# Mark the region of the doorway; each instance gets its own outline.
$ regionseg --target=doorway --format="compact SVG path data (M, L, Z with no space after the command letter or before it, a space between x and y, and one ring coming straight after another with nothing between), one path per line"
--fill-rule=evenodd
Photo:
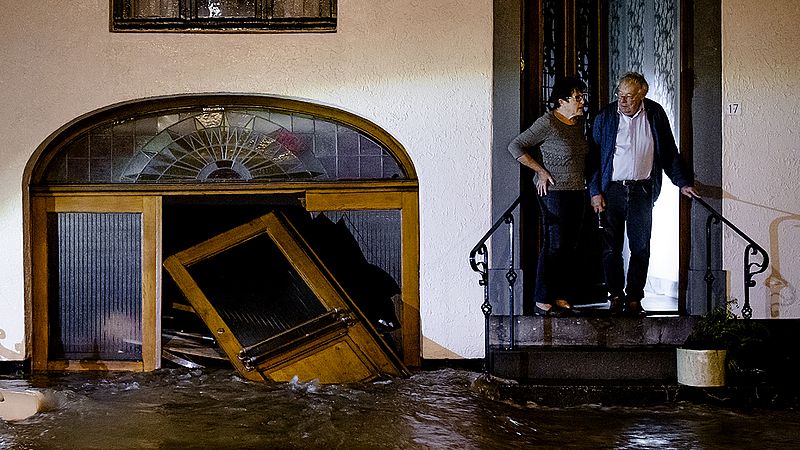
M389 220L392 235L379 234L357 241L369 253L391 239L393 254L380 256L397 284L400 321L398 353L405 364L414 368L420 364L418 186L415 169L403 147L377 125L336 108L269 96L210 94L143 99L110 106L78 118L51 135L32 156L24 176L26 272L31 274L26 293L34 370L151 370L160 366L162 328L167 296L174 294L161 269L162 262L174 251L275 208L301 210L310 215L324 214L356 224L366 233L375 233L374 223ZM135 288L124 299L117 285ZM127 256L119 258L119 246L127 248ZM67 344L76 346L76 351L61 351Z
M521 66L520 79L520 126L516 133L526 128L545 112L547 99L556 77L563 75L575 75L586 82L589 96L586 112L587 122L590 126L595 113L614 99L616 81L625 71L643 72L651 87L648 97L662 104L670 116L676 141L681 132L680 125L681 22L681 0L639 0L632 2L617 0L538 0L521 4L520 41ZM653 239L651 243L651 261L644 302L645 309L654 313L673 315L685 310L685 302L679 285L685 286L686 270L681 271L686 255L679 252L688 236L688 220L679 223L681 201L677 189L667 179L654 211ZM605 291L594 214L590 212L585 223L581 246L580 270L585 281L584 303L605 302ZM534 274L540 241L538 208L535 201L522 202L520 233L520 266L523 273ZM536 198L531 173L522 167L519 179L519 190L526 199ZM523 313L531 314L533 293L534 283L528 282L523 285ZM508 157L507 153L497 152L497 157Z

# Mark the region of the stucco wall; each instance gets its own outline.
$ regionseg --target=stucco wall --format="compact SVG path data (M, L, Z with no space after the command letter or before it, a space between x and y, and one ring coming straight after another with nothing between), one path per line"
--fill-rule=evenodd
M483 296L466 261L471 246L489 226L492 11L492 0L464 2L453 0L433 1L339 0L339 31L334 34L200 34L108 33L108 0L79 0L68 2L4 2L0 23L0 91L3 101L0 115L0 285L0 359L23 359L25 334L22 259L22 173L29 156L48 135L76 116L113 103L141 97L190 92L254 92L299 97L343 108L375 122L398 139L413 159L420 179L421 223L421 315L426 357L454 356L482 357L483 318L479 306Z
M800 198L797 185L800 174L800 146L797 134L797 119L800 112L800 67L798 55L797 26L800 21L800 3L795 0L775 0L767 2L755 2L748 0L724 0L722 9L723 53L723 213L770 253L771 264L766 273L756 277L757 286L750 291L754 317L800 317L800 302L795 289L800 283ZM730 271L729 293L742 304L744 299L742 271L744 244L727 230L724 234L724 268ZM731 103L740 103L739 115L729 115L726 106Z

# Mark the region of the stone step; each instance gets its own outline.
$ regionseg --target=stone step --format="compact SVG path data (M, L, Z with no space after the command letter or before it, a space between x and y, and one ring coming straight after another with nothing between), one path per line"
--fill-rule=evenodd
M495 365L492 375L484 374L474 383L475 389L488 398L516 403L555 406L570 406L588 404L619 405L646 405L688 400L715 404L796 408L800 397L797 376L800 372L800 319L757 320L769 329L769 340L761 355L760 375L732 378L733 385L722 388L700 388L678 385L675 370L676 360L675 351L684 341L697 317L647 317L643 319L599 317L559 318L518 316L514 318L517 347L507 351L508 316L490 317L490 359Z
M493 347L490 352L493 375L526 383L534 381L593 380L617 381L621 380L656 381L674 384L676 380L676 356L674 347L648 347L608 348L581 346L572 347L562 346L555 347L527 346L509 350Z
M673 383L647 382L606 382L594 380L562 380L557 383L540 382L534 383L521 383L483 374L474 381L473 387L480 395L489 399L523 405L534 405L556 407L571 407L592 404L610 406L639 406L660 405L676 401L685 388Z
M690 316L676 317L613 318L608 316L585 316L579 317L559 318L540 316L514 316L514 325L515 345L524 347L529 346L584 346L604 348L615 348L664 346L677 347L686 340L696 319ZM510 342L510 316L490 316L490 346L508 346Z

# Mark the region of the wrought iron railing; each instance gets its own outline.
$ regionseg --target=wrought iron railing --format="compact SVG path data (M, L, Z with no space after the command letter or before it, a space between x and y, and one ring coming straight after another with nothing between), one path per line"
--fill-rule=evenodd
M503 224L507 224L508 232L508 246L509 250L508 267L505 277L508 285L509 319L509 341L506 349L513 349L515 345L515 318L514 314L515 300L514 287L517 277L515 268L514 233L514 211L521 202L522 196L521 194L497 220L470 252L470 264L473 270L480 275L479 284L484 288L484 301L481 308L485 318L485 348L484 369L487 373L491 373L490 342L490 317L492 313L492 306L490 302L489 267L489 251L486 243Z
M769 264L769 257L766 251L747 235L718 212L701 198L694 198L694 201L704 207L709 213L706 223L706 270L704 279L706 283L706 301L707 311L712 310L712 286L715 279L712 270L712 263L711 234L712 226L721 222L726 225L748 243L745 249L743 269L744 281L744 303L741 310L742 316L746 319L752 318L752 308L750 304L750 289L756 285L753 276L765 271ZM751 256L761 256L761 262L751 262Z
M483 286L484 298L481 307L485 320L485 350L484 371L491 372L490 343L490 318L493 309L490 299L490 257L487 242L503 225L507 225L508 252L507 269L505 275L508 292L508 340L505 344L506 350L515 348L515 285L518 275L515 266L515 212L522 200L521 194L495 222L469 253L471 268L480 275L479 285ZM707 310L712 310L714 276L712 269L712 225L723 223L747 242L745 251L743 268L744 278L744 303L741 311L744 318L748 319L752 318L752 307L750 303L750 289L756 285L754 276L765 271L770 263L768 253L752 239L701 198L693 198L699 204L708 211L709 215L706 222L706 269L705 273ZM752 256L760 256L761 261L752 261Z

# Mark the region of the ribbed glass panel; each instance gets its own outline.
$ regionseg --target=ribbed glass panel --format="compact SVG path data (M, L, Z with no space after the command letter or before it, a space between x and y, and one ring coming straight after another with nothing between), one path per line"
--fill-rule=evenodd
M400 285L401 281L401 258L402 254L401 241L401 210L352 210L350 211L327 211L323 213L336 223L341 220L346 226L357 242L366 260L386 272Z
M50 213L48 217L48 238L50 273L50 315L50 359L120 360L133 361L141 360L142 276L142 230L141 213Z
M314 220L316 227L315 236L311 239L313 247L333 276L347 293L367 319L379 330L391 331L399 326L398 310L399 306L402 255L401 214L400 210L350 210L319 213Z

